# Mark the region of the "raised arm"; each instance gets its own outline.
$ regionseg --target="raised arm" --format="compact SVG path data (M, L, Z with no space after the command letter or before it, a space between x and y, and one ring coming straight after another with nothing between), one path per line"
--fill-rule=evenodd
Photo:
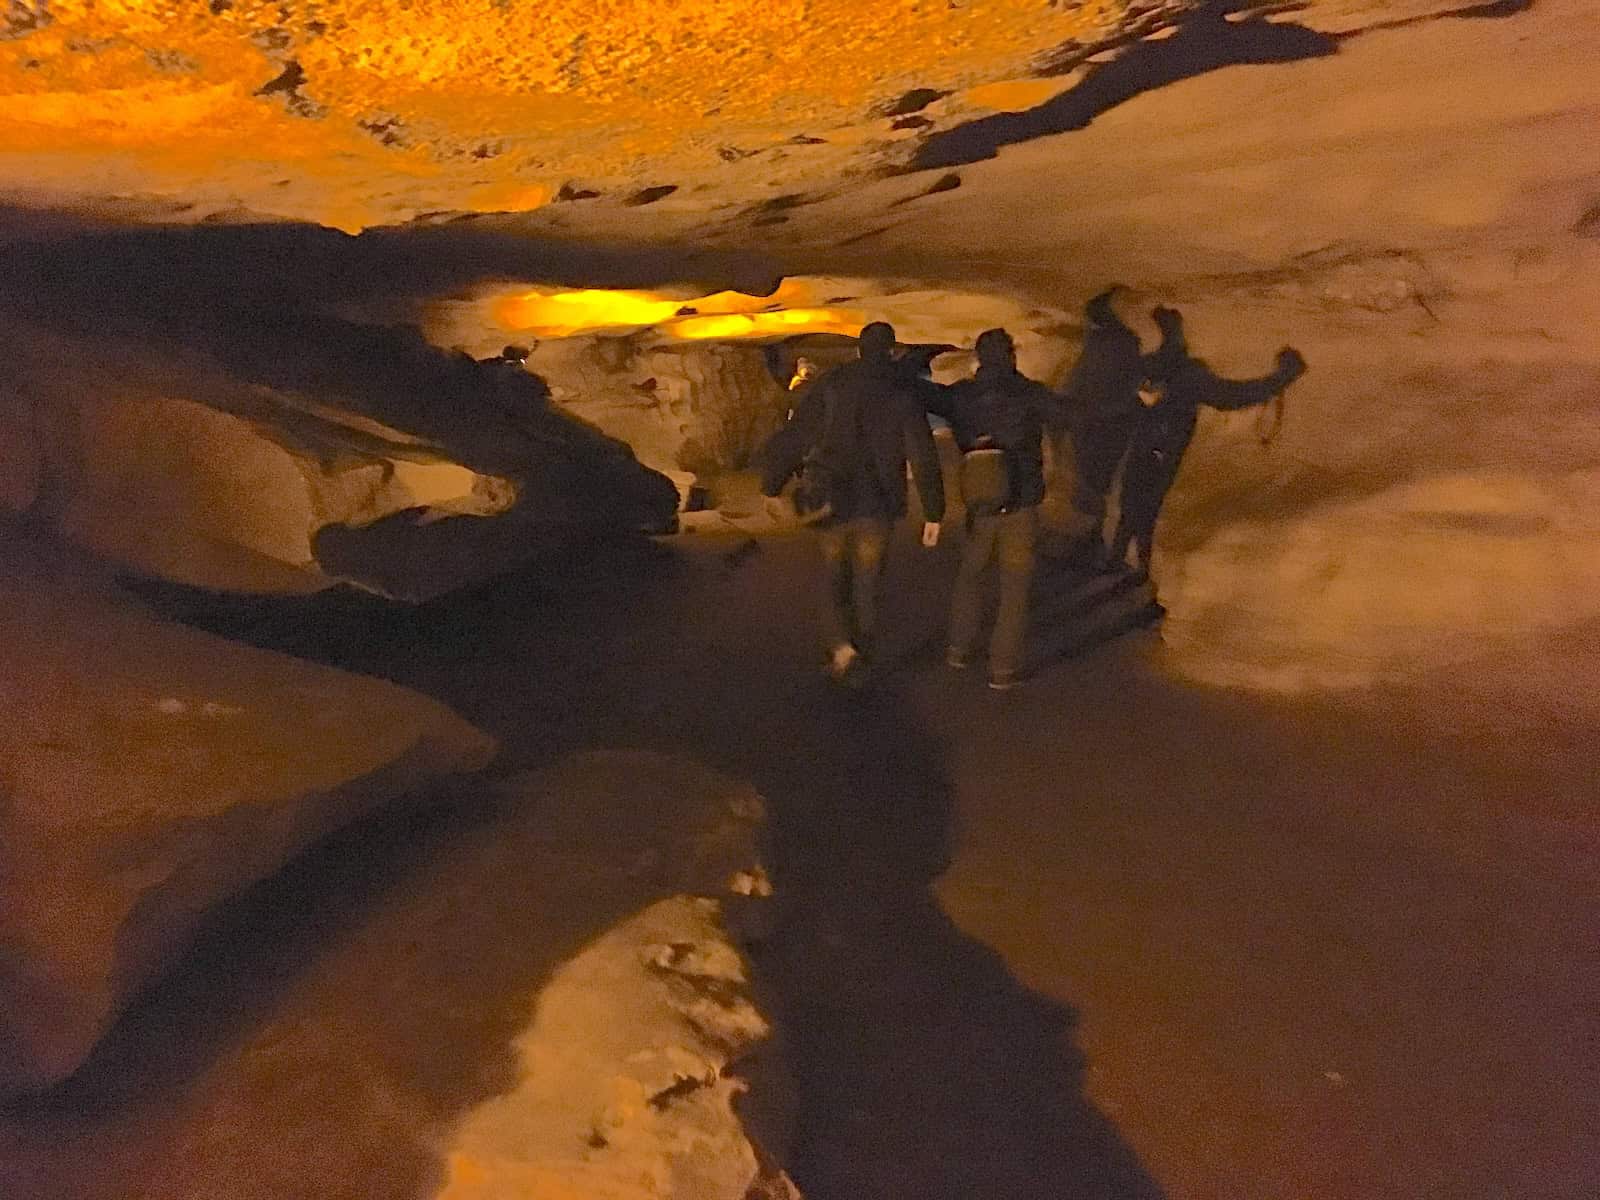
M1282 394L1283 390L1306 370L1304 358L1291 348L1279 352L1277 366L1271 373L1255 379L1245 380L1229 380L1220 378L1197 362L1196 366L1204 370L1207 377L1203 389L1199 393L1200 402L1221 411L1236 411L1265 404Z

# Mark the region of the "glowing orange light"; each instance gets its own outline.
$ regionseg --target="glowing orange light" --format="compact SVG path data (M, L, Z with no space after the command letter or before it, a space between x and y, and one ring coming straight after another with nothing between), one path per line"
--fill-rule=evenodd
M684 340L726 339L823 332L855 336L868 319L859 311L794 304L810 297L804 281L785 280L773 295L762 297L727 290L689 301L648 291L591 289L564 291L532 289L494 300L493 317L503 329L552 339L595 330L658 327L668 336Z
M651 326L670 319L684 302L641 291L615 291L599 289L553 292L531 291L501 298L495 305L495 318L505 329L549 337L562 337L593 329Z
M820 308L795 308L768 312L690 317L675 321L665 327L665 332L674 337L687 340L752 337L824 332L855 336L866 323L865 315L857 311Z

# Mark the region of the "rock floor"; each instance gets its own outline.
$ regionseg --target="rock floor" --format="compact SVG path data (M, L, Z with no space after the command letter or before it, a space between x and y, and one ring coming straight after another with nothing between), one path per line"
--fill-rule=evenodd
M362 605L211 618L266 644L292 644L435 695L504 742L507 769L536 767L590 746L665 750L751 783L770 803L783 922L756 959L777 997L800 1109L791 1173L811 1200L1076 1197L1355 1200L1503 1197L1581 1200L1600 1189L1593 935L1600 917L1581 730L1552 729L1512 745L1459 743L1396 696L1383 720L1332 705L1269 703L1175 685L1161 672L1158 640L1145 634L1054 668L1005 697L937 666L936 632L955 550L897 547L891 575L902 663L867 694L839 695L820 682L811 634L812 550L801 537L770 537L752 554L735 538L687 535L672 553L644 548L574 565L558 597L511 578L471 598L378 618ZM230 1009L240 998L200 979L183 1007ZM349 1196L403 1195L381 1171ZM286 1161L306 1156L309 1128L280 1146ZM338 1087L323 1065L307 1064L306 1087ZM111 1154L99 1169L111 1198L119 1162Z

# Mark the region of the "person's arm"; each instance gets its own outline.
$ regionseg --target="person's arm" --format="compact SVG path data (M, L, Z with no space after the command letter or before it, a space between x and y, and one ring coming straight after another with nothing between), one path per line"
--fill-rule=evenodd
M817 443L821 435L825 406L826 379L810 387L802 396L790 420L770 438L757 453L756 460L760 470L763 495L776 497L800 468L808 451Z
M931 380L918 379L917 384L917 398L926 412L931 413L950 423L954 422L955 397L956 391L954 387L940 384Z
M911 466L914 481L918 491L926 524L936 526L944 519L945 502L942 473L936 444L924 413L915 407L909 405L903 423L907 459ZM925 544L933 545L925 528L924 535ZM936 540L937 532L931 536Z
M1071 425L1071 412L1067 397L1036 381L1027 380L1028 385L1025 400L1045 430L1055 434L1069 429Z
M1223 411L1236 411L1265 404L1281 396L1283 391L1305 371L1305 361L1297 352L1287 350L1280 352L1276 369L1267 375L1251 380L1224 380L1197 362L1196 366L1205 371L1204 385L1198 392L1204 405Z

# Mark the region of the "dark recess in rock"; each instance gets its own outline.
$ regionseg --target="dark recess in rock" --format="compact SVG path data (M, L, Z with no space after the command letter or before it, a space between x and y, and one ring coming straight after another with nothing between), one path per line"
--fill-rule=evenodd
M902 205L921 198L958 189L961 185L961 176L955 172L950 172L941 176L929 187L923 191L894 202L894 206Z
M1600 238L1600 204L1594 204L1576 221L1571 230L1579 236L1591 238Z
M786 223L790 220L788 216L780 213L776 213L758 217L751 223L756 226L768 226Z
M623 205L632 207L648 205L657 201L679 190L677 185L658 185L639 190L628 197L623 201Z
M708 1085L707 1081L694 1077L680 1077L673 1084L649 1097L648 1102L653 1109L661 1111L670 1106L673 1101Z
M1494 19L1510 17L1529 10L1533 7L1533 0L1489 0L1491 1L1441 15L1458 19Z
M10 0L7 10L0 16L0 41L19 39L51 24L52 20L47 0Z
M555 197L555 202L567 202L598 198L600 194L597 190L578 188L574 187L570 181L562 184Z
M301 93L299 89L306 83L307 78L303 68L297 60L287 60L281 73L258 89L254 95L261 96L284 95L287 110L295 115L310 118L319 118L326 112L322 107Z
M891 128L897 130L928 128L934 124L932 120L918 115L913 115L898 119L892 123Z
M929 88L916 88L905 93L895 100L880 108L875 115L882 117L897 117L915 113L947 95L949 91L942 91Z
M763 213L774 213L781 212L801 206L811 202L804 194L796 193L791 193L769 198L757 206L756 211Z
M795 145L815 145L826 144L826 139L805 135L795 135L789 139L788 144Z
M208 7L210 12L214 15L219 15L233 8L233 0L210 0Z
M369 134L385 146L403 145L405 141L403 121L393 114L357 121L358 127Z

